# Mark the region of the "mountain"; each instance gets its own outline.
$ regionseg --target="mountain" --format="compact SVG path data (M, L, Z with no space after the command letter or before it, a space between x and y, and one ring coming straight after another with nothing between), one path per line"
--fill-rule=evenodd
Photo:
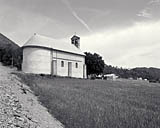
M104 74L109 74L113 73L117 75L121 78L131 78L136 79L138 78L147 79L151 82L160 82L160 70L159 68L149 67L151 68L141 67L130 69L126 69L122 68L114 67L110 65L105 65L104 72Z
M0 62L4 63L2 64L7 66L11 65L17 67L19 69L21 68L22 58L22 50L20 46L19 46L8 38L2 34L0 32Z
M19 48L19 46L8 38L2 34L0 32L0 47L1 49L4 48L8 47L8 45L11 45L13 49L15 49Z
M151 67L149 68L143 67L141 68L137 68L131 69L131 72L135 72L139 75L137 76L144 78L142 79L147 79L153 81L159 81L160 83L160 69L158 68Z

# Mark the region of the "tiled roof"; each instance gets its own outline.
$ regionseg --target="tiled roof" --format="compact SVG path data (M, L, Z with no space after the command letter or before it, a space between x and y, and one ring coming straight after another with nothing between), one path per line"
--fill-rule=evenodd
M82 51L70 42L64 42L64 41L51 38L43 36L36 34L34 34L23 46L23 47L34 46L44 47L53 49L62 51L72 53L81 55L85 55Z

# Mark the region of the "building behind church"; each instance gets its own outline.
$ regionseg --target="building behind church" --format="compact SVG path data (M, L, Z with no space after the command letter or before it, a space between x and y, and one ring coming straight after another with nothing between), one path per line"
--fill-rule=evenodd
M64 76L80 78L86 78L86 70L85 59L85 55L80 49L80 37L79 37L75 35L71 38L71 42L69 43L63 41L50 38L36 34L34 34L23 46L23 56L22 71L26 73L43 74L48 74L60 76Z

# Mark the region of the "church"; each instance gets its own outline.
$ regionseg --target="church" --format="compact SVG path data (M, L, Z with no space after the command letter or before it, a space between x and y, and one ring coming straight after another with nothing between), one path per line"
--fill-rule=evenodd
M72 77L79 78L86 78L86 70L85 59L85 55L80 49L80 37L79 37L75 35L72 37L70 42L65 42L61 40L54 39L40 35L36 34L35 34L22 46L23 50L23 56L22 71L26 73L43 74L48 74L56 76Z

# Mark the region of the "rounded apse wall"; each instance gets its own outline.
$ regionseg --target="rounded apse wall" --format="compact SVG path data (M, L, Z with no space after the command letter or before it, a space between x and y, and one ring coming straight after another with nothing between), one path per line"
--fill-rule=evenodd
M51 72L51 51L48 49L43 48L39 47L24 47L23 50L23 56L22 71L26 73L44 74L50 74Z

